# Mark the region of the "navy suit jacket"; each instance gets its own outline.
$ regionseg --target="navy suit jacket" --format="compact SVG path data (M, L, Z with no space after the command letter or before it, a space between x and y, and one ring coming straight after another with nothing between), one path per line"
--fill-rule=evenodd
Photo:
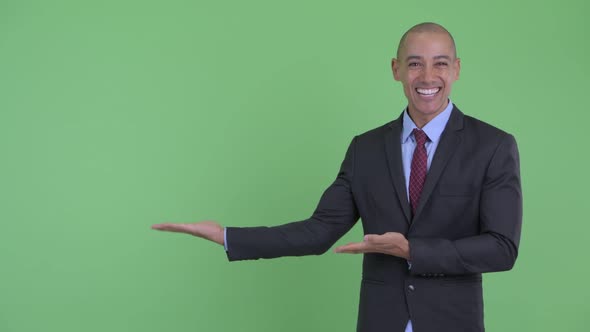
M415 332L446 331L484 331L482 287L482 273L512 269L517 257L521 229L522 205L518 150L513 136L479 120L465 115L455 106L444 130L430 167L416 213L413 217L408 203L401 154L402 116L387 124L355 137L350 144L336 180L324 193L314 213L309 219L273 227L227 228L227 240L230 245L228 256L230 260L238 260L321 254L325 252L361 218L364 234L382 234L388 232L399 232L409 238L411 269L405 259L383 254L364 254L357 332L402 332L410 318Z

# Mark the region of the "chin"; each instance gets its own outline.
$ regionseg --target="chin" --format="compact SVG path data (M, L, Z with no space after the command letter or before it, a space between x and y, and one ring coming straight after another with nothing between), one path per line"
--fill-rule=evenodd
M417 113L422 114L427 116L429 115L433 115L443 111L445 107L445 102L439 102L435 103L430 103L426 104L418 103L414 105L416 107L414 107L417 112Z

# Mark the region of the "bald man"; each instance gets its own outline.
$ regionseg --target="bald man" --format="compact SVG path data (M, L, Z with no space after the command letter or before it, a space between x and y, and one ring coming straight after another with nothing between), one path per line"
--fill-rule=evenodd
M522 205L518 152L514 136L462 113L449 99L453 83L459 78L461 67L452 35L443 27L434 23L422 23L411 28L402 37L392 67L394 79L401 82L408 104L397 119L353 138L336 179L326 190L312 216L308 219L273 227L224 228L212 221L185 224L169 223L154 225L154 229L191 234L224 245L230 261L288 256L315 255L323 254L361 218L365 236L362 241L337 247L335 253L364 254L357 332L377 332L484 331L482 284L482 273L510 270L516 261L521 229Z

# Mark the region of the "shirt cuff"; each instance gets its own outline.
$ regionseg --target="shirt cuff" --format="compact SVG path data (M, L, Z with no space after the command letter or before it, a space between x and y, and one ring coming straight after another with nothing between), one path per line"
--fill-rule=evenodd
M224 228L224 248L227 253L228 251L227 234L227 228Z

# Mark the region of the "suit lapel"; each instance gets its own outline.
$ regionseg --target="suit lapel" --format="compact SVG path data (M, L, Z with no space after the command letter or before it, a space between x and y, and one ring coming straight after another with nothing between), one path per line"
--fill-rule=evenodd
M399 202L402 207L407 222L409 223L411 219L411 215L410 206L408 201L402 160L401 147L401 134L403 114L391 123L385 135L385 149L391 178L396 191Z
M425 184L424 184L414 219L415 220L419 217L423 209L439 179L447 163L461 142L461 138L460 131L463 127L463 114L458 108L454 107L451 115L445 129L442 134L426 178Z

